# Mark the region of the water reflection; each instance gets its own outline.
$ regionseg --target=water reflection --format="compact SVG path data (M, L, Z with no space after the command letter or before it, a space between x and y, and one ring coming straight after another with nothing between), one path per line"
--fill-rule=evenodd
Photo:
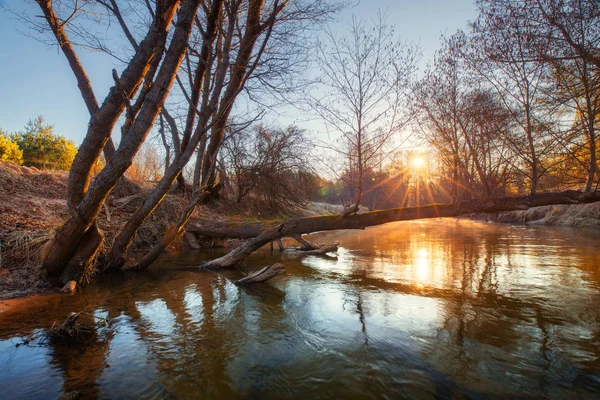
M207 398L296 398L300 396L359 398L474 398L504 397L545 398L598 398L600 391L600 317L598 232L504 226L455 220L432 221L395 223L360 231L315 234L314 241L340 241L338 257L291 259L287 253L260 251L248 261L249 270L284 258L288 273L271 283L255 287L237 287L231 283L242 274L238 271L203 272L192 266L216 254L198 253L163 259L160 265L142 274L123 274L101 277L83 293L68 297L55 296L31 302L16 312L0 313L0 383L4 398L54 398L66 391L78 390L91 398L139 397L148 398L197 398L200 393ZM88 313L110 317L112 326L100 330L98 341L83 348L56 346L43 340L41 333L71 310L87 308ZM38 335L29 345L14 347L36 331Z

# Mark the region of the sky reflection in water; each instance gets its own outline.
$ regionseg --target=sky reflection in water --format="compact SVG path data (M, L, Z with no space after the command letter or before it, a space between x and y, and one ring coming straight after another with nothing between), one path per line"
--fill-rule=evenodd
M289 253L261 251L249 260L247 270L284 259L288 274L256 288L240 288L231 283L242 275L239 271L201 272L194 265L216 254L196 253L163 259L159 265L141 274L121 274L101 277L83 292L71 297L52 296L29 302L18 311L0 313L0 383L4 398L56 398L64 391L79 390L91 398L218 398L426 398L596 398L600 396L600 277L599 232L569 229L516 227L449 219L395 223L359 231L332 232L313 235L315 242L340 241L337 257L296 259ZM99 330L99 342L84 348L53 346L42 339L43 331L72 310L83 310L113 319L112 327ZM14 347L36 331L38 337L27 345Z

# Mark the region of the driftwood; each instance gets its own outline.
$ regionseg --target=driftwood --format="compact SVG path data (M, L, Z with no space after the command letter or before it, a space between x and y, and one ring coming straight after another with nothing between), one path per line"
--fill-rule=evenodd
M305 255L323 255L330 252L335 252L338 250L339 244L337 243L332 243L330 244L326 244L311 250L304 250L300 249L300 254Z
M275 264L270 266L267 266L258 271L251 274L235 282L235 284L247 284L259 282L264 282L276 276L280 275L285 274L285 269L284 265L280 263Z
M345 216L337 215L331 215L296 219L284 222L220 223L212 223L208 222L188 224L187 230L196 234L207 236L245 238L249 239L244 244L221 257L202 264L203 267L210 268L232 267L265 244L282 237L289 237L321 231L347 229L361 229L390 222L408 220L444 217L454 217L479 212L493 212L523 210L532 207L557 204L580 204L600 201L600 192L588 193L572 191L555 193L547 193L534 196L501 198L490 200L475 200L443 205L437 204L420 207L412 207L381 210Z
M77 286L77 282L75 281L68 281L59 292L64 293L71 294L75 292Z
M66 319L60 326L51 328L50 333L51 335L56 336L67 338L73 337L77 330L77 321L81 313L71 312Z

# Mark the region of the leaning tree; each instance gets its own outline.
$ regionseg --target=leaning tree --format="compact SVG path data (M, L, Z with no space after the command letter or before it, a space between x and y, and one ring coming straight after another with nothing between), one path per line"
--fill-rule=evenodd
M69 174L67 199L69 214L45 248L42 261L50 280L58 285L73 280L80 282L89 278L94 271L93 262L103 242L103 234L97 226L96 219L108 196L122 178L159 117L170 129L174 154L162 178L134 214L121 228L108 250L103 268L144 268L150 264L182 229L197 203L214 182L212 173L225 128L236 99L252 76L265 65L264 55L272 38L295 22L318 21L338 8L326 0L167 0L123 2L117 0L56 2L49 0L36 0L43 13L46 24L68 61L90 115L88 129ZM173 222L158 245L135 263L128 262L127 252L133 238L141 226L157 207L196 151L207 142L202 164L204 179L195 192L183 215ZM112 71L114 84L102 102L98 101L87 73L78 55L77 45L83 43L106 52L124 61L122 72ZM131 51L114 51L86 32L94 26L89 20L89 15L108 18L112 30L115 26L129 44ZM185 123L179 125L164 106L176 81L187 104ZM104 150L107 164L92 180L92 170ZM113 149L112 132L120 126L121 139L117 148ZM179 77L183 71L187 79Z

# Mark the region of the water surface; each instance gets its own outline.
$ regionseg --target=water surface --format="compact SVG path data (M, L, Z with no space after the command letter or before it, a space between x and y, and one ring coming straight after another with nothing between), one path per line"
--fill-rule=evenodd
M393 223L360 231L332 232L313 236L313 241L340 241L338 256L293 258L291 253L260 251L249 259L245 270L252 270L283 259L288 274L256 287L236 287L232 282L242 276L242 271L204 272L195 267L203 260L218 255L218 251L169 256L144 273L101 276L83 292L70 296L51 296L33 300L18 308L0 314L0 386L2 399L56 398L66 391L78 390L87 398L253 398L270 399L303 398L475 399L482 398L600 398L600 234L596 231L539 227L521 227L448 219ZM43 335L55 321L63 321L69 311L85 310L87 322L94 316L108 319L111 325L99 329L98 340L84 347L51 344Z

